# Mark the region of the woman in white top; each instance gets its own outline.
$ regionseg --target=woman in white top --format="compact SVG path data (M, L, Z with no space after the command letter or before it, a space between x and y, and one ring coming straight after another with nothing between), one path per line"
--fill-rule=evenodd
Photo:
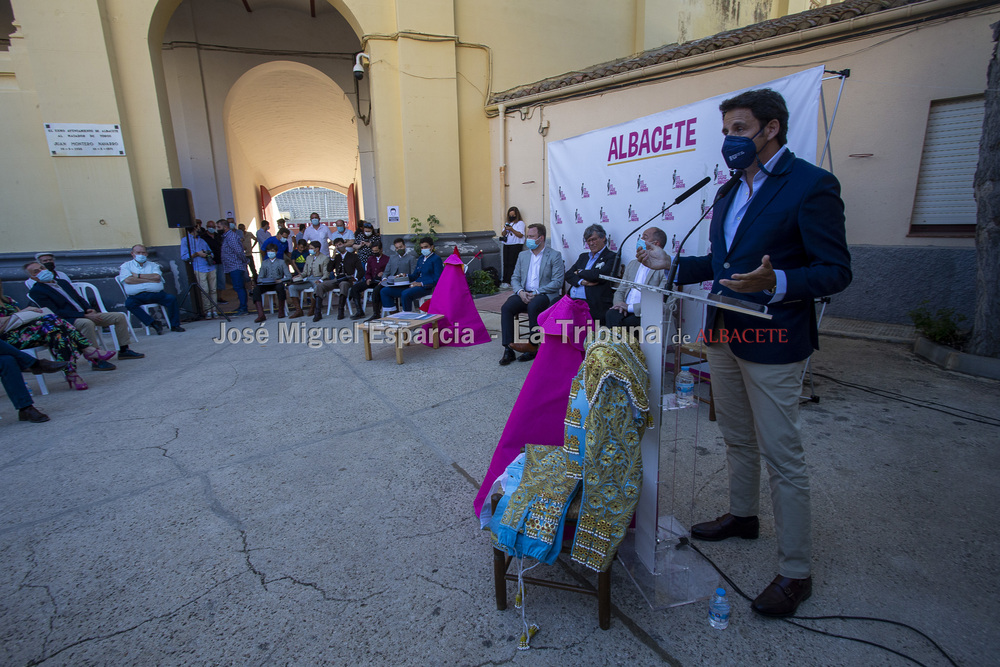
M524 249L525 224L517 207L513 206L508 209L503 231L501 235L502 249L503 275L501 288L508 288L510 283L519 253Z

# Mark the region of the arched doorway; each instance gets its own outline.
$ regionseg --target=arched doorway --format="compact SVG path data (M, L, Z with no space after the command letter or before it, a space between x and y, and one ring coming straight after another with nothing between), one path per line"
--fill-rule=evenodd
M359 99L363 109L368 103L367 79L356 88L352 72L355 54L361 46L354 24L328 2L307 3L284 0L250 0L247 4L225 0L162 0L163 11L175 6L164 26L161 52L166 96L169 107L181 186L191 189L198 217L217 218L231 210L249 227L260 218L259 185L279 191L294 182L323 182L345 192L351 185L361 194L359 205L374 207L375 195L371 127L355 120Z
M225 102L223 115L230 172L237 214L248 226L253 222L246 212L259 213L257 194L259 185L276 194L288 189L288 184L314 182L330 184L334 190L345 192L359 180L360 170L358 136L354 111L344 91L323 73L309 66L287 61L277 61L255 67L242 76L232 88Z

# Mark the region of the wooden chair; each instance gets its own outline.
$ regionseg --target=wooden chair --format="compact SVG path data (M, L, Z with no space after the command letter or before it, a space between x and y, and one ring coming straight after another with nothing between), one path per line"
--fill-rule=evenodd
M598 597L598 619L600 628L607 631L610 627L611 603L611 574L609 566L608 570L598 573L598 585L597 590L587 587L569 584L526 576L522 577L524 583ZM507 572L513 558L500 549L493 548L493 564L495 591L497 609L503 611L507 609L507 596L506 581L518 581L518 576ZM575 527L578 520L582 494L578 493L568 508L565 525ZM491 496L491 507L494 514L502 495L498 493ZM564 539L562 553L570 553L572 546L572 539Z
M681 368L681 356L695 357L702 362L707 361L707 354L706 347L703 341L697 341L695 342L682 344L675 347L673 367L676 370ZM714 401L714 394L712 388L711 379L706 379L702 376L700 381L709 385L709 398L706 399L696 395L695 398L699 401L709 405L709 421L716 421L716 417Z

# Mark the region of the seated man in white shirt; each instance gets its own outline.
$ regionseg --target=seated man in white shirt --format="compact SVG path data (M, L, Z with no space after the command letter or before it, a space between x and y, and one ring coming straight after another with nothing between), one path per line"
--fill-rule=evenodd
M41 252L35 254L35 259L42 267L51 271L57 280L63 280L67 282L72 282L71 278L66 273L56 270L54 253L48 252ZM30 290L34 283L33 278L28 278L24 283L26 288Z
M142 305L159 304L166 308L172 331L177 332L186 331L180 325L179 310L175 296L164 291L162 271L158 264L148 260L146 247L138 243L131 250L133 259L121 265L118 280L127 295L125 302L126 309L135 316L147 327L153 327L160 336L163 332L163 325L141 308Z
M605 322L608 327L627 327L640 326L640 306L641 294L640 290L622 283L618 287L613 296L613 304L605 316ZM623 278L627 281L659 287L663 286L667 272L659 269L654 270L640 263L638 259L633 259L627 264ZM645 229L637 243L637 250L655 247L664 249L666 242L666 234L659 228L652 227Z
M511 346L514 341L515 318L519 313L527 312L532 337L538 337L538 316L557 300L564 281L565 267L561 253L546 246L546 231L544 225L536 223L527 227L525 244L527 249L519 253L511 281L514 294L502 305L501 314L502 342L504 351L499 364L505 366L515 360L515 353ZM518 361L531 361L535 356L538 343L533 341L519 357Z

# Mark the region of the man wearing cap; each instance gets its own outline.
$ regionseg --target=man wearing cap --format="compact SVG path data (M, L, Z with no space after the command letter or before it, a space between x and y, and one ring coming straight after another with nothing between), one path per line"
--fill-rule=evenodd
M53 272L57 280L63 280L67 282L72 282L71 278L65 273L56 270L54 253L48 252L41 252L35 254L35 260L45 268ZM29 278L23 282L26 288L30 290L34 283L33 279Z
M131 250L133 259L121 265L118 280L126 294L125 308L134 315L147 327L153 327L160 336L163 332L163 326L141 307L142 305L157 304L163 306L166 310L171 332L185 332L184 328L180 326L180 317L176 297L164 291L164 283L161 269L157 263L148 260L146 247L137 243Z

